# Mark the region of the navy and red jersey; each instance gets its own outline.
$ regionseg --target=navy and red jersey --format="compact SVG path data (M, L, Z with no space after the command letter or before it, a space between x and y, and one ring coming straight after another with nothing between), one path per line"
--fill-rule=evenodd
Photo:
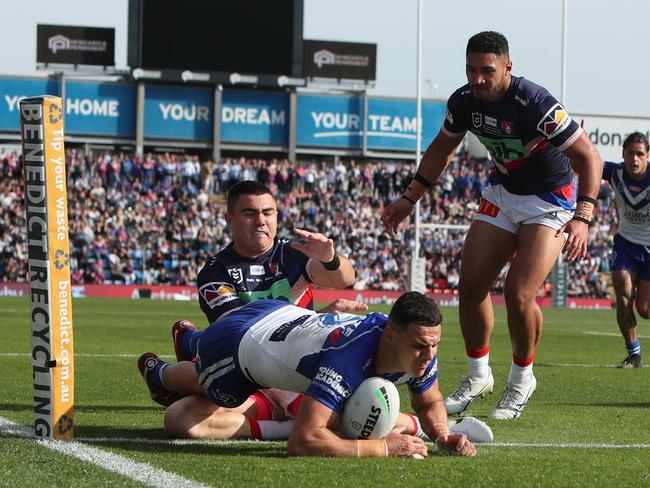
M231 243L213 256L200 271L197 280L200 306L211 324L225 312L249 302L262 299L281 299L300 307L312 309L313 305L312 280L306 269L309 258L303 253L290 247L290 240L276 238L271 249L262 255L255 258L247 258L238 254Z
M474 134L487 149L496 166L490 177L490 183L503 185L507 191L520 195L530 195L550 192L561 188L573 182L573 174L569 160L561 151L569 147L582 134L582 129L569 115L561 104L544 88L521 77L512 76L510 85L504 97L496 103L485 103L475 99L472 95L468 84L455 91L448 100L445 120L442 131L451 137L463 134L468 130Z

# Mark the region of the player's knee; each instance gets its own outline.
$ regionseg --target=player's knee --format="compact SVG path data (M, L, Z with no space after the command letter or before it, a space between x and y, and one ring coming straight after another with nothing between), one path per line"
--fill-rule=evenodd
M476 283L471 280L465 280L461 279L458 287L459 293L459 297L461 301L470 302L480 302L484 300L487 296L489 292L489 289L485 289L477 283Z
M637 311L642 318L646 320L650 319L650 303L646 303L645 304L641 304L641 305L637 304Z
M508 310L512 312L525 311L535 299L535 293L532 293L528 290L519 287L506 284L504 291L504 297Z

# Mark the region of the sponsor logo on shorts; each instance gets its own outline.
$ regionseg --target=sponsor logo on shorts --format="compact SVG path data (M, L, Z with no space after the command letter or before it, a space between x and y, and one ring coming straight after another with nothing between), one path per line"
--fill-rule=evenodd
M500 210L497 206L486 200L482 198L479 206L478 213L489 216L489 217L496 218Z
M211 282L202 286L199 291L200 294L210 308L213 309L224 304L225 303L239 298L236 291L231 284L222 282Z
M232 395L222 392L214 387L210 387L208 391L210 396L213 401L219 405L226 407L233 407L238 406L239 403L236 398Z
M560 103L556 103L545 115L540 121L537 127L537 129L549 138L555 137L562 132L569 126L571 119L569 115Z

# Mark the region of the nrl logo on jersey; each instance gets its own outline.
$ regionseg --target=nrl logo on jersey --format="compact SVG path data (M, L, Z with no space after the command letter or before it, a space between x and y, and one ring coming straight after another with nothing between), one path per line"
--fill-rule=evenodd
M242 269L238 268L229 268L228 271L229 274L234 281L235 283L239 284L243 282L243 274Z
M481 113L477 112L473 112L475 113L472 113L472 122L474 127L478 129L482 126L482 121L483 117Z
M538 124L537 129L549 139L563 132L569 125L571 121L571 118L564 108L560 103L556 103L545 115Z

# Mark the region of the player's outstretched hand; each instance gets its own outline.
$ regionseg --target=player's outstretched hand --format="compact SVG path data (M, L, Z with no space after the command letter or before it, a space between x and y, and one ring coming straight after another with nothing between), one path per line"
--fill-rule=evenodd
M589 234L589 229L587 224L577 220L571 220L556 232L556 237L559 237L563 233L567 233L567 239L562 251L567 261L571 262L577 259L579 260L584 259L587 255L587 245Z
M393 429L385 438L388 449L388 455L392 457L412 457L421 459L428 456L428 452L427 447L423 440L417 437L411 435L400 433L405 429L399 427Z
M352 300L342 299L337 299L337 300L329 304L317 312L324 313L348 313L360 311L364 311L368 310L368 306L364 303Z
M441 453L462 456L476 456L476 448L468 439L465 434L450 434L441 436L436 439L436 445Z
M389 236L393 237L400 230L401 224L411 213L414 207L412 203L403 198L399 198L385 208L381 216L381 221L388 232Z
M332 261L336 253L333 240L320 233L310 232L303 229L299 229L295 228L294 231L298 236L306 241L304 244L299 242L293 242L289 245L293 248L302 252L309 258L326 263Z

